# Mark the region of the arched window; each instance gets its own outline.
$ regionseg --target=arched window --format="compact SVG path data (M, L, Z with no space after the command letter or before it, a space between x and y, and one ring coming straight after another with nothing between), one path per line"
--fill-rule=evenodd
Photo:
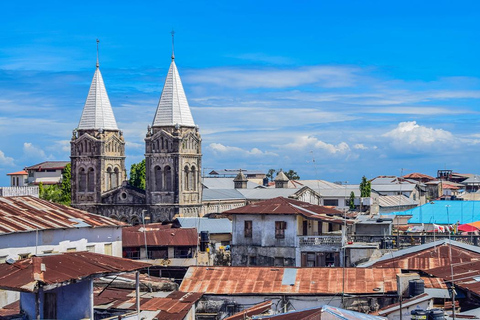
M111 167L108 167L106 173L105 179L106 185L106 190L108 190L112 189L112 183L111 179L112 171Z
M156 166L154 169L154 185L155 183L154 190L157 191L162 191L163 189L163 178L162 171L160 166Z
M95 180L94 170L93 168L89 168L88 172L87 181L87 191L90 192L94 192Z
M170 166L166 166L164 169L164 172L165 190L170 191L172 191L172 181L171 170Z
M189 181L190 190L196 190L196 170L195 166L193 166L191 167L190 178L190 183Z
M86 190L86 184L87 186L86 177L86 173L84 168L80 168L79 173L78 190L81 192L85 192Z
M161 149L162 151L165 147L164 146L164 139L165 138L161 137Z
M119 169L117 168L115 168L113 173L112 176L112 188L114 188L118 187L119 183Z
M184 183L183 190L187 190L186 191L190 190L190 183L189 170L188 166L185 166L184 171Z

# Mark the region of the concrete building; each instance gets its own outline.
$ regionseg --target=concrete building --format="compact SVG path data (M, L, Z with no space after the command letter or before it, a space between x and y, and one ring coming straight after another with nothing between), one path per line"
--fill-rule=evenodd
M28 185L38 185L41 183L44 185L51 185L60 184L62 180L62 173L67 164L69 164L69 161L46 161L41 163L31 166L25 168L24 170L28 173L27 182Z
M233 224L232 245L232 266L286 266L309 267L338 266L342 265L342 232L347 232L345 226L351 225L354 221L344 219L341 212L333 209L282 197L272 199L259 202L224 212L224 214L230 216Z
M13 187L20 187L27 186L28 184L28 179L27 181L28 173L28 172L24 170L16 172L6 174L8 175L10 179L10 186Z

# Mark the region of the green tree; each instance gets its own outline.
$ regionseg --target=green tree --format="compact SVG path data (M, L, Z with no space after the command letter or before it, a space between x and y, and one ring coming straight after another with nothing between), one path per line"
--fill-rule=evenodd
M297 173L297 172L293 170L289 170L288 172L284 172L285 174L289 179L290 180L300 180L300 177Z
M42 182L39 185L39 197L46 200L65 205L71 205L71 165L68 163L62 172L62 181L60 185L50 185L44 186Z
M146 172L145 163L145 159L142 160L142 161L136 164L131 164L129 184L133 186L144 190L145 190L145 182Z
M355 208L355 195L353 191L351 191L349 200L349 204L350 210L354 210Z
M370 197L371 193L371 182L367 180L365 176L363 176L360 184L360 188L361 196L362 198L366 197Z
M275 176L276 170L274 169L269 169L267 175L266 173L266 177L270 179L270 181L273 181Z

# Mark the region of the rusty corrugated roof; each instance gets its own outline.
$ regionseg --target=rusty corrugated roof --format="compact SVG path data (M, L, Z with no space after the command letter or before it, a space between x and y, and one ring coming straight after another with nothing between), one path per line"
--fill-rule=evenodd
M452 263L461 263L476 260L480 260L480 253L471 251L461 247L454 245L451 246L452 254L452 259L450 262L449 248L448 243L441 243L443 244L431 247L419 251L407 253L401 256L394 257L390 259L383 259L373 263L371 266L377 267L392 268L392 267L399 268L406 270L426 270L444 266L448 266ZM397 251L395 255L399 255L403 251ZM416 248L413 246L412 250Z
M242 320L246 319L247 315L249 317L262 314L271 309L272 303L271 299L270 300L255 305L251 307L237 313L231 316L224 319L225 320Z
M408 179L422 179L433 180L437 180L433 177L425 174L419 173L409 173L411 174L404 175L403 178Z
M122 229L122 243L123 247L141 247L145 245L145 237L148 246L196 246L198 243L198 234L196 228L173 228L169 225L155 224L147 224L145 228L142 226L127 227Z
M192 307L203 295L202 293L184 292L177 291L173 292L164 298L153 298L149 299L144 303L140 305L141 310L152 311L159 311L161 312L154 317L158 320L183 320L189 311Z
M476 260L478 261L473 261L456 264L453 264L453 279L456 286L463 288L474 293L478 296L480 296L480 261ZM435 268L425 271L427 273L439 278L441 278L448 282L452 280L450 264L444 266ZM452 254L453 256L453 249Z
M318 295L328 295L342 293L342 268L291 268L269 267L190 267L181 284L180 290L190 292L202 292L206 294L224 295L269 294ZM345 268L345 292L352 294L392 293L396 291L396 274L400 273L400 269L388 268Z
M138 270L152 265L150 264L122 258L88 252L67 252L67 253L34 257L18 261L12 264L4 263L0 265L0 289L30 292L36 292L40 287L80 280L90 276L99 275L105 275Z
M227 215L240 214L278 215L301 215L307 218L329 222L343 224L344 222L342 217L343 213L335 209L328 207L316 205L292 199L281 197L277 197L275 198L258 202L248 205L223 212ZM353 223L353 222L347 220L347 223Z
M58 204L34 197L30 196L18 196L16 197L0 197L0 235L16 232L25 232L50 229L61 229L85 227L112 227L125 226L125 223L106 217L94 214L67 206Z

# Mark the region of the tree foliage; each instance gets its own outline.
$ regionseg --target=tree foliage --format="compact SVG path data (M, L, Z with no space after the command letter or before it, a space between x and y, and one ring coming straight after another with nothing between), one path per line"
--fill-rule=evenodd
M289 179L290 180L300 180L300 176L297 173L297 172L293 170L288 170L290 171L284 172L285 174Z
M145 190L146 169L145 164L145 159L142 160L142 161L136 164L131 164L129 184L137 188Z
M367 180L365 176L363 176L361 181L360 186L361 197L370 197L371 193L371 182Z
M266 175L267 179L268 177L270 181L273 181L274 179L276 170L274 169L269 169L267 174Z
M67 164L62 172L62 180L60 185L49 185L45 186L41 182L39 185L39 197L42 199L54 202L65 205L71 205L71 164Z
M351 191L349 201L349 206L350 210L354 210L355 208L355 195L353 191Z
M296 171L292 170L287 170L289 171L284 171L284 173L289 179L290 180L300 180L300 176L298 175ZM277 173L278 175L278 172L283 171L283 169L279 169L277 170L273 169L269 169L267 174L265 175L271 180L269 181L273 181L276 176Z

